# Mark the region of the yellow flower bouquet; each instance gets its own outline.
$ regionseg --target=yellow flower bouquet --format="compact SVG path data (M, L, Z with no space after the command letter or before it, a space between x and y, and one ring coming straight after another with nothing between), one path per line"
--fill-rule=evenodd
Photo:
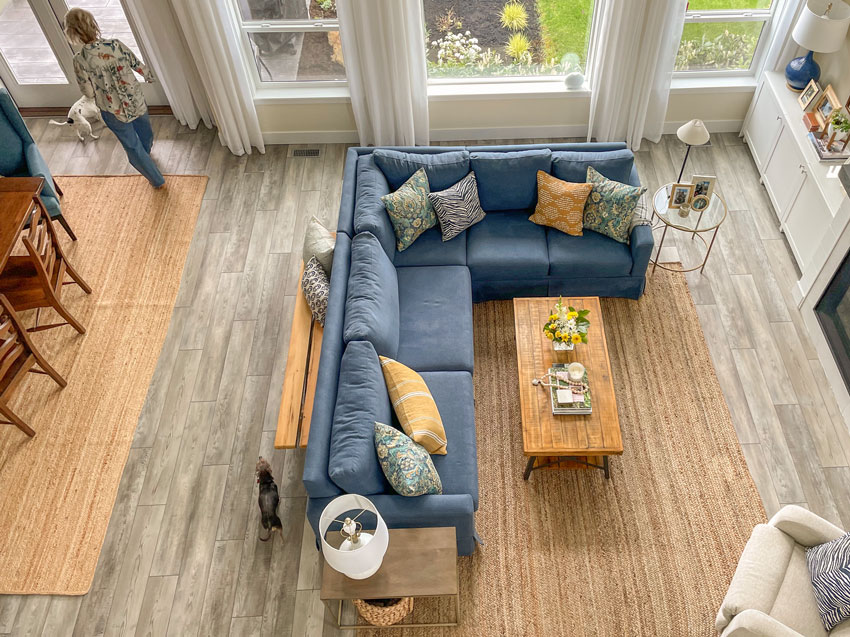
M590 311L585 309L577 310L573 307L564 305L560 297L543 328L544 334L553 344L555 350L572 350L576 344L587 342L587 333L590 322L587 317Z

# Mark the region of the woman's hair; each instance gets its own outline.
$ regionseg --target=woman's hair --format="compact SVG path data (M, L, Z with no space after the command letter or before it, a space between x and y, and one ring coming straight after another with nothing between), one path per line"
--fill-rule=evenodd
M88 11L78 8L73 8L66 13L64 21L64 28L66 36L70 42L80 44L88 44L99 38L101 34L100 29L93 15Z

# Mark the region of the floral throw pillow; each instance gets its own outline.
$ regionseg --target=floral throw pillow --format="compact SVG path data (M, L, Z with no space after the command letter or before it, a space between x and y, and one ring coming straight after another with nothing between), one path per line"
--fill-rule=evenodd
M381 467L389 483L398 494L410 497L428 494L442 494L441 481L428 452L402 432L390 426L376 422L374 432L376 450Z
M585 204L583 227L607 236L621 243L629 243L629 233L634 213L642 194L646 191L646 187L637 187L608 179L598 172L591 166L587 167L587 182L594 186Z
M399 253L407 248L426 230L436 225L436 218L433 206L428 196L430 192L428 179L424 168L419 168L397 191L381 197L392 223L397 240L396 247Z
M317 321L324 326L326 316L329 294L329 280L322 266L319 262L316 256L312 256L305 266L301 281L301 287L311 311L313 319Z

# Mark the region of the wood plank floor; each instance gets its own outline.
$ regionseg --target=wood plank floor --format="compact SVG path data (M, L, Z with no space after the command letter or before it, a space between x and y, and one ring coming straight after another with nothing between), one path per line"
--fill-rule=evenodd
M210 178L170 328L140 420L90 594L82 597L0 596L0 635L158 635L309 636L337 634L318 597L320 561L304 516L306 497L300 480L304 453L272 449L304 225L312 214L332 225L337 213L345 145L322 145L320 158L291 158L288 146L270 146L265 155L236 158L219 145L211 130L190 131L167 117L153 117L157 140L153 154L164 173L208 174ZM687 275L706 338L750 468L769 514L785 503L798 503L850 529L850 439L789 292L797 272L746 147L733 135L714 135L710 147L693 147L686 174L716 174L730 211L704 275ZM69 129L49 126L44 118L27 121L55 175L133 173L114 137L107 131L97 143L79 144ZM271 460L282 498L279 514L287 528L270 543L259 542L254 465L259 454ZM673 136L646 146L636 155L640 175L651 192L677 175L684 150ZM677 235L662 257L695 263L699 243Z

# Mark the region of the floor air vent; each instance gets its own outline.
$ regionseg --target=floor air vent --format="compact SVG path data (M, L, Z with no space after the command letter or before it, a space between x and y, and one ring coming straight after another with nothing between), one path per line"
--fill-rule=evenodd
M321 156L321 148L296 148L291 151L291 157L304 157L313 158Z

